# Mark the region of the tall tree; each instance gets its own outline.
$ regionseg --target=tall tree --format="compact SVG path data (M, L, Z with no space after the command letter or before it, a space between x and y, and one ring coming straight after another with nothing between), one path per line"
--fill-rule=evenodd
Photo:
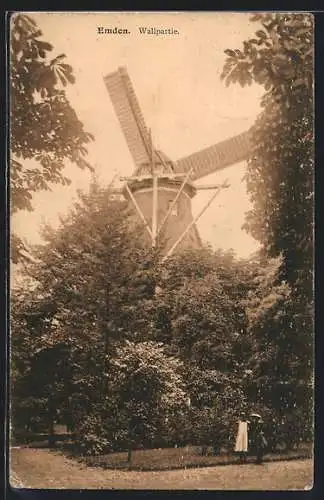
M153 333L158 340L165 343L169 351L184 361L186 387L191 400L191 407L185 419L170 424L170 433L185 443L189 441L214 445L228 441L228 423L245 403L247 362L251 356L251 341L248 331L248 320L246 314L247 295L255 288L254 282L260 263L251 261L241 261L235 258L232 252L212 251L208 249L189 251L173 256L165 262L161 270L160 283L161 287L155 297L154 324ZM214 432L207 432L208 425ZM227 420L224 424L224 414Z
M263 109L251 130L251 150L246 173L247 188L252 202L252 209L247 215L245 227L262 245L263 254L268 258L277 258L260 269L257 290L252 295L248 304L249 330L253 336L254 352L251 359L256 383L260 389L259 395L265 398L280 412L294 415L295 422L304 422L298 433L302 436L305 429L309 432L312 426L312 381L314 329L313 290L314 204L314 92L313 83L314 61L314 30L313 15L305 13L268 13L252 15L252 20L260 25L253 38L244 41L242 49L226 49L227 58L223 70L222 77L227 85L235 83L245 86L254 82L264 86L265 91L261 103Z
M76 420L82 420L85 413L95 406L98 412L105 402L106 380L110 359L117 344L126 338L137 339L143 337L142 330L147 333L150 323L148 317L145 324L145 308L141 307L154 288L154 273L150 273L150 268L154 266L154 257L143 245L142 228L129 219L126 203L110 200L110 189L101 189L95 181L87 194L79 192L79 199L69 213L62 218L60 227L56 230L45 226L43 232L45 244L34 247L32 254L34 261L26 268L25 273L32 281L33 289L28 286L24 294L13 292L12 324L12 357L15 368L15 394L20 401L40 394L50 410L65 388L66 399L59 402L63 410L70 404L75 410ZM65 385L54 376L59 358L56 354L60 348L71 367ZM37 371L46 358L48 379L37 379ZM138 321L132 321L140 309L144 316ZM43 391L38 387L44 382ZM20 408L18 403L16 414Z
M279 279L282 266L282 257L269 260L266 265L259 267L259 271L255 281L257 286L249 295L247 302L248 334L251 340L250 357L247 362L248 374L247 381L248 393L251 401L268 406L272 410L272 414L281 422L287 422L285 430L281 424L273 430L283 437L286 445L291 446L301 440L312 438L312 405L313 393L312 386L313 340L308 328L303 325L305 321L312 325L312 309L309 304L296 304L296 296L287 282Z
M43 33L32 18L25 14L15 14L11 17L10 44L10 147L11 158L10 167L11 213L21 210L32 210L32 194L41 190L49 190L52 184L69 184L69 178L63 173L68 161L83 169L92 167L86 159L87 152L86 145L95 138L85 130L83 125L67 98L64 87L75 82L72 67L64 61L66 57L63 53L51 59L49 58L54 46L42 39ZM23 243L17 236L12 239L12 258L15 263L22 255ZM33 159L33 163L27 162Z
M228 85L236 82L243 86L249 85L254 82L264 86L265 92L261 104L263 109L251 131L251 153L249 158L246 177L248 190L253 206L247 216L245 227L259 241L268 256L275 257L282 253L284 257L281 277L287 280L294 287L298 287L300 293L310 299L313 291L312 282L314 233L314 132L313 128L314 114L314 97L313 80L314 64L313 15L304 13L267 13L252 16L252 20L259 24L260 28L255 32L255 37L243 42L243 49L225 50L227 57L223 70L222 77Z

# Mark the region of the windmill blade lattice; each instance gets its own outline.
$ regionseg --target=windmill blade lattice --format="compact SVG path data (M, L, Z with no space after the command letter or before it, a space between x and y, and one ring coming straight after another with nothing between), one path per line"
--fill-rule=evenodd
M143 115L134 90L131 81L125 68L119 68L119 69L103 78L108 91L116 114L120 124L130 152L137 168L144 164L148 164L151 160L150 139L148 130L145 123Z
M187 172L193 167L193 172L190 176L191 180L196 180L222 169L230 166L247 159L250 149L250 132L248 131L192 154L175 162L175 172Z

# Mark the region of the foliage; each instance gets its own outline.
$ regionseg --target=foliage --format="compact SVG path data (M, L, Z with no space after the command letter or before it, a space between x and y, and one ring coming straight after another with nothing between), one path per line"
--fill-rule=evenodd
M98 455L110 452L114 449L111 437L111 432L107 431L107 422L104 421L103 414L103 410L102 406L98 407L90 407L87 412L82 412L82 416L78 422L76 429L76 437L75 450L81 455Z
M218 369L227 371L234 367L231 357L231 342L234 332L231 306L231 302L223 291L217 275L209 274L203 279L194 281L183 286L175 301L172 321L173 333L173 342L187 359L195 360L201 369Z
M72 67L65 62L65 55L61 54L50 60L49 56L54 47L49 43L42 40L42 33L33 19L25 14L14 14L11 18L10 45L10 149L11 154L10 171L11 211L32 210L32 194L38 191L51 189L51 184L68 184L70 179L63 173L68 161L82 168L92 168L85 158L87 153L86 145L95 138L85 130L66 96L65 87L75 82ZM19 237L12 239L12 258L15 263L22 258Z
M247 293L255 288L255 277L258 273L259 262L237 260L231 252L213 251L209 249L189 251L173 256L165 262L161 270L158 293L155 298L153 337L164 342L171 353L184 361L184 378L191 403L191 409L186 415L172 420L169 425L169 433L165 441L169 443L186 444L191 442L213 445L219 440L218 448L229 438L229 421L246 402L245 385L247 363L251 355L251 340L247 333L248 322L246 314ZM226 408L218 412L215 409L216 400L219 408L225 404L227 398Z
M94 181L88 194L79 193L79 200L69 214L62 219L61 227L57 230L53 230L49 227L43 227L43 236L48 244L36 248L34 255L37 262L29 267L29 272L36 277L44 294L44 304L52 303L57 324L56 330L61 331L60 325L64 325L64 335L70 335L69 340L79 341L81 330L84 339L104 338L106 334L111 338L120 339L124 333L138 335L137 326L132 321L139 299L149 297L154 288L153 277L147 269L155 258L142 245L142 232L140 227L130 224L126 207L124 203L110 200L110 191L102 188Z
M256 382L260 389L256 392L278 411L296 420L301 414L309 435L311 429L310 416L312 412L312 366L314 335L313 284L314 213L314 85L313 81L314 63L314 24L312 15L305 13L267 13L253 15L251 19L260 25L253 38L243 42L243 50L226 50L227 58L223 70L222 77L227 85L237 83L243 86L255 83L264 86L265 91L261 104L263 109L251 130L251 150L246 175L247 187L253 207L246 217L245 227L262 245L263 254L268 258L276 258L271 264L262 265L256 293L251 295L248 305L249 328L254 345L251 361Z
M249 328L248 329L251 340L251 356L248 363L248 367L251 371L247 384L249 388L249 398L253 401L265 404L273 410L273 416L280 424L275 425L274 430L280 440L284 439L290 445L312 433L312 386L310 376L312 366L313 350L313 344L308 334L308 329L300 324L301 315L306 320L301 306L299 315L291 288L287 282L280 280L280 272L282 265L282 258L271 259L265 267L261 267L256 282L257 286L254 292L250 294L247 310ZM292 424L293 420L297 423L301 416L303 424L298 425ZM290 430L282 423L287 421L291 421ZM311 321L311 311L309 311L309 321Z
M86 406L79 397L79 405L74 407L74 414L77 448L81 454L102 454L112 450L129 450L129 461L132 449L141 446L151 447L153 443L160 442L168 416L174 417L182 411L185 401L180 369L182 364L175 359L166 355L161 344L154 342L140 342L136 343L127 341L120 343L115 352L108 360L109 368L104 376L105 384L101 387L103 391L101 400L89 395Z
M107 355L113 353L116 344L129 336L134 338L139 335L138 324L131 321L139 307L139 302L149 294L149 284L152 278L145 269L140 280L140 272L151 259L150 252L143 248L140 229L129 224L127 210L123 203L110 200L110 190L101 189L94 181L88 194L80 193L78 201L57 230L45 226L43 231L46 244L34 248L33 253L34 262L26 266L25 273L30 279L33 286L22 294L14 291L12 314L12 332L13 364L15 368L15 377L21 386L19 390L15 381L15 393L20 399L31 397L39 393L39 385L43 388L42 396L46 399L49 408L58 391L66 396L57 407L69 413L71 406L79 408L75 411L77 424L84 418L85 412L92 412L102 403L105 386L105 374L108 367ZM56 364L56 358L53 353L61 345L68 350L69 373L63 373ZM40 354L47 357L46 367L52 375L51 384L38 376L44 370L37 360ZM56 387L56 369L65 381L64 391ZM146 278L147 286L143 287Z
M13 384L15 414L21 417L14 424L18 427L40 416L47 426L55 419L70 423L75 433L78 452L82 454L103 454L108 452L143 447L195 444L231 449L236 432L236 419L241 409L256 409L280 421L296 414L294 404L300 402L300 395L278 400L282 372L291 385L304 377L304 366L293 358L298 352L297 343L293 343L294 328L283 329L295 317L292 313L291 288L280 279L281 259L266 262L264 258L240 262L231 254L206 250L175 256L161 266L157 255L147 250L139 227L129 219L126 205L110 199L110 189L101 189L95 181L87 194L81 193L71 212L63 218L57 231L44 226L46 244L33 249L34 263L25 268L26 291L15 290L12 311ZM278 348L283 330L293 344L285 358ZM287 438L281 423L276 428Z
M283 278L298 286L300 293L306 293L306 297L310 298L312 291L313 233L314 229L313 213L314 189L314 135L313 124L314 104L313 73L314 69L313 54L313 18L311 14L301 13L269 13L256 15L251 19L262 24L262 29L255 32L255 38L245 41L242 50L226 50L228 57L224 66L222 77L228 85L237 82L242 86L255 82L264 86L266 91L261 102L263 109L251 131L251 150L246 178L253 207L247 218L245 227L257 239L261 242L266 253L271 257L283 254Z
M183 254L174 256L164 264L161 273L161 288L156 297L156 307L154 321L156 338L171 346L172 352L186 360L190 367L203 371L213 370L219 374L230 374L231 379L239 385L244 377L245 365L249 357L250 341L247 335L246 299L248 291L253 290L255 277L259 263L239 261L230 252L212 251L205 249L199 251L189 251Z
M246 396L243 389L235 385L229 380L218 387L218 390L212 392L211 402L199 408L193 408L191 414L191 418L193 433L192 437L195 444L205 446L212 446L215 454L219 454L222 449L232 452L236 434L236 422L241 408L245 408L247 403Z
M151 341L137 343L126 341L125 345L120 346L117 350L117 354L113 361L113 383L116 391L115 398L118 408L119 415L124 416L125 434L127 444L129 449L140 444L148 445L156 440L166 423L166 419L174 416L184 410L186 402L184 387L181 375L181 364L178 359L168 356L164 351L163 345Z

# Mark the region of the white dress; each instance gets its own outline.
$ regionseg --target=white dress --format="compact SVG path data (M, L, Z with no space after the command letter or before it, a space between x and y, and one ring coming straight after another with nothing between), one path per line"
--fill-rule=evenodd
M248 422L246 421L242 421L240 420L238 424L238 430L236 438L235 448L235 452L247 452L248 450Z

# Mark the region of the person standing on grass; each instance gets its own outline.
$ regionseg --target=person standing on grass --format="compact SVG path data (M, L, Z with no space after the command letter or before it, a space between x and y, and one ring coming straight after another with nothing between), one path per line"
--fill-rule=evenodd
M267 445L267 442L264 434L263 425L263 421L261 415L252 412L251 417L251 434L250 432L251 440L251 445L253 452L256 456L256 463L262 465L264 452Z
M246 417L246 413L242 413L238 422L238 427L235 446L235 452L239 454L240 463L245 463L247 458L248 448L248 426L249 422Z
M260 419L257 425L256 446L256 463L258 464L262 464L263 460L263 456L266 448L267 446L267 442L265 436L265 434L263 428L263 421L261 420Z

